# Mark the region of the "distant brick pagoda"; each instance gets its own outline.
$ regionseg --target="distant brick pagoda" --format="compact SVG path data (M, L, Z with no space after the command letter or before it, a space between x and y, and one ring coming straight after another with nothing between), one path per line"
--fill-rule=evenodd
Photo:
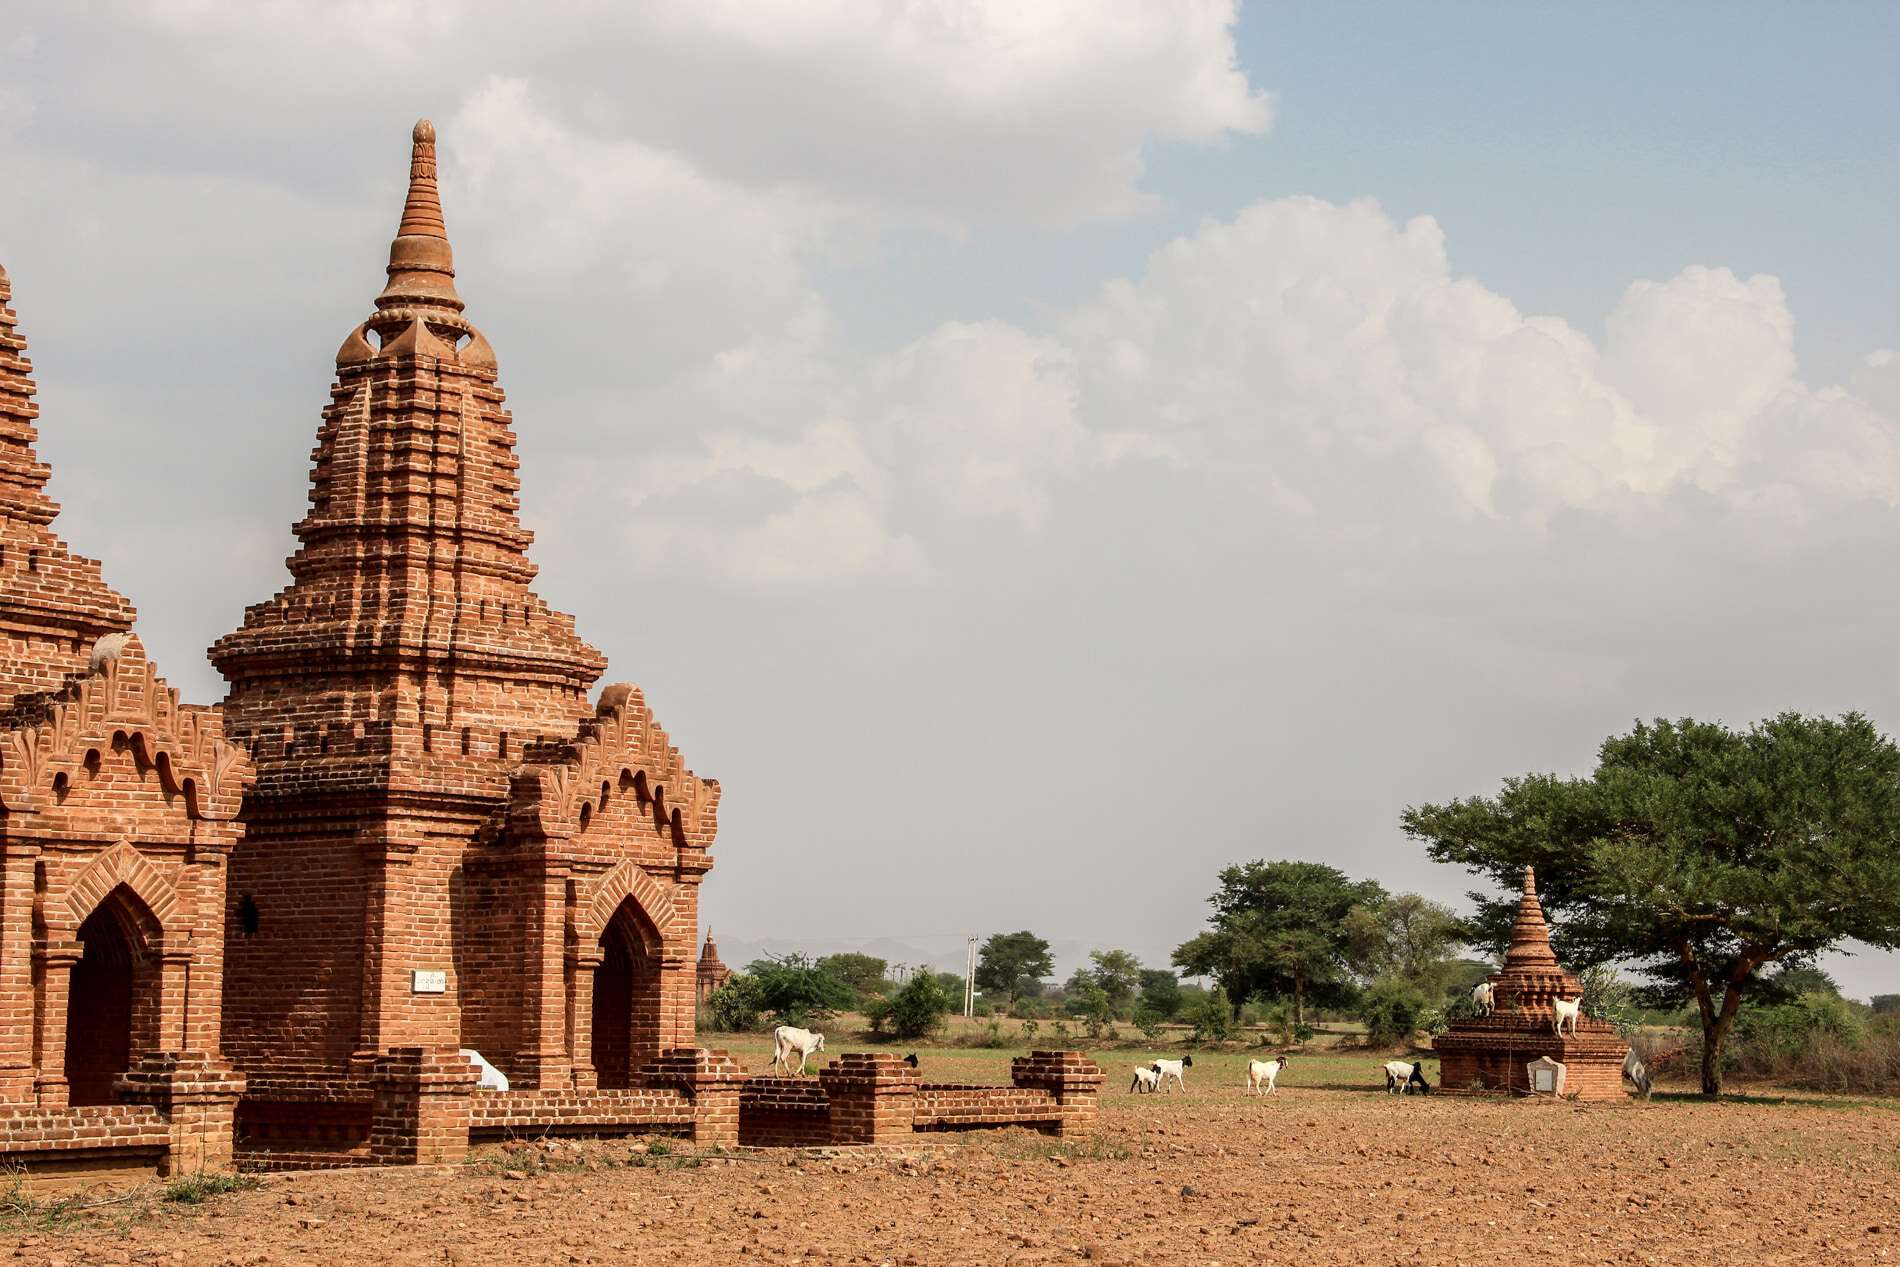
M721 961L712 933L709 928L699 957L697 967L697 1001L703 1005L717 989L731 979L733 971Z
M1608 1023L1580 1015L1576 1035L1554 1033L1551 999L1582 997L1581 981L1561 967L1550 945L1548 927L1537 896L1533 869L1526 867L1521 896L1502 970L1490 976L1497 1004L1491 1015L1460 1018L1433 1044L1441 1062L1442 1090L1457 1093L1531 1091L1526 1065L1543 1056L1567 1066L1564 1095L1584 1101L1613 1101L1625 1099L1620 1072L1629 1047Z

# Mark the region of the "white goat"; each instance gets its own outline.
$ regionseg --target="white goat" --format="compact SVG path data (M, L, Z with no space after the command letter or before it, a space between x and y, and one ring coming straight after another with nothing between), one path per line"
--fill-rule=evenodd
M1622 1070L1622 1077L1634 1084L1643 1098L1647 1101L1652 1095L1653 1083L1644 1063L1632 1048L1626 1055Z
M1568 1023L1571 1035L1576 1036L1582 998L1572 1000L1565 1000L1561 998L1552 998L1551 1003L1553 1016L1553 1033L1561 1037L1566 1022Z
M1486 980L1475 986L1471 994L1472 1004L1477 1015L1489 1015L1495 1010L1495 984Z
M788 1073L803 1073L807 1056L825 1049L823 1034L789 1026L779 1026L774 1031L774 1057L770 1069L782 1068ZM797 1071L792 1070L790 1057L795 1051L799 1057Z
M1248 1070L1248 1094L1272 1094L1276 1089L1276 1078L1288 1062L1288 1057L1283 1055L1269 1061L1250 1060ZM1264 1084L1264 1093L1259 1089Z
M475 1049L459 1049L459 1054L477 1068L479 1076L477 1085L479 1089L506 1092L510 1089L509 1081L504 1073L490 1063Z
M1157 1077L1160 1091L1166 1091L1170 1078L1183 1093L1185 1089L1183 1072L1186 1067L1191 1067L1193 1063L1192 1056L1188 1055L1178 1059L1156 1060L1151 1067Z
M1159 1081L1159 1076L1152 1067L1144 1066L1135 1066L1134 1071L1134 1076L1129 1089L1131 1093L1153 1093L1158 1089Z
M1431 1089L1422 1072L1422 1064L1417 1062L1409 1064L1398 1060L1386 1062L1381 1068L1386 1080L1386 1091L1391 1094L1410 1094L1415 1091L1420 1094L1428 1094Z

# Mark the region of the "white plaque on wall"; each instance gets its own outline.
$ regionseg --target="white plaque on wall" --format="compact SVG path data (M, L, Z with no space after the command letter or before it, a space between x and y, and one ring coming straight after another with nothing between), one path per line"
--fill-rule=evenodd
M441 994L446 992L446 972L442 970L412 970L412 992L418 994Z

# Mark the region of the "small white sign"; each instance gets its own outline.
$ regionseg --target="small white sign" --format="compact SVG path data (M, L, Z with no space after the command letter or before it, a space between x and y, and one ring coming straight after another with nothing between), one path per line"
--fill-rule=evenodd
M446 992L446 972L442 970L412 970L412 992L418 994L441 994Z

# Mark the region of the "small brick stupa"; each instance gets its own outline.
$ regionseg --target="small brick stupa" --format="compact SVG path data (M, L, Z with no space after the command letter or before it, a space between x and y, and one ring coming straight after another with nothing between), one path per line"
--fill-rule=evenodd
M1531 1089L1526 1064L1543 1056L1566 1066L1563 1096L1584 1101L1622 1100L1621 1070L1629 1047L1608 1023L1579 1015L1576 1034L1557 1034L1553 1027L1552 998L1577 999L1583 994L1581 981L1561 967L1549 943L1549 929L1536 893L1533 868L1528 868L1502 971L1488 977L1494 987L1495 1009L1488 1015L1460 1018L1433 1044L1441 1060L1442 1090L1454 1093L1528 1093Z

